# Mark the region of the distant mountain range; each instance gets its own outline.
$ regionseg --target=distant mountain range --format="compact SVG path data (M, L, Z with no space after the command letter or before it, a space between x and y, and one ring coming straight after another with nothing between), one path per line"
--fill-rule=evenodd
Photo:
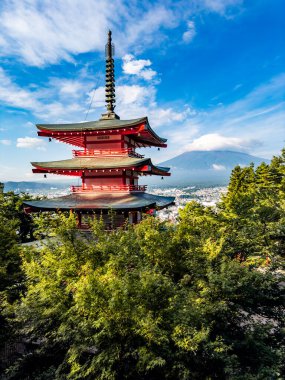
M11 181L7 181L9 182L4 182L5 187L4 188L4 192L13 191L18 193L21 192L32 192L30 193L41 192L45 193L51 190L51 191L58 190L62 190L69 187L68 183L60 182L53 183L51 182L42 183L44 182L21 181L17 182Z
M171 159L160 163L159 166L171 167L171 177L165 177L163 181L158 176L146 177L141 178L140 183L144 184L164 186L193 185L209 186L218 185L227 185L231 171L236 165L246 166L253 162L256 166L263 162L269 163L269 160L247 154L242 152L226 151L193 151L186 152ZM53 192L57 190L61 190L68 189L69 185L75 181L73 180L62 182L55 181L41 182L5 182L5 191L12 191L19 192L23 191L32 193L39 192Z
M171 177L165 177L164 180L165 184L174 185L189 185L193 184L210 185L223 185L227 184L232 170L236 165L246 166L252 163L256 166L263 162L269 163L269 160L262 158L253 156L242 152L228 151L192 151L190 152L186 152L171 159L161 163L158 165L172 168L171 169ZM147 182L150 184L154 184L160 182L156 179L152 178Z

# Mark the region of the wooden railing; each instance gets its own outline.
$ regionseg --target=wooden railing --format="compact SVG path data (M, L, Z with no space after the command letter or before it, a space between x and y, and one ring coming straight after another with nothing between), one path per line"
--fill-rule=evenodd
M97 150L93 149L77 150L73 150L73 156L76 157L85 157L104 156L123 156L127 155L133 157L140 158L144 158L144 155L142 155L134 151L133 149L129 148L121 148L123 149L115 150L107 149Z
M147 188L147 185L96 185L88 186L82 185L84 186L71 186L70 189L73 192L101 192L109 192L107 191L114 192L129 192L127 191L134 192L145 192Z

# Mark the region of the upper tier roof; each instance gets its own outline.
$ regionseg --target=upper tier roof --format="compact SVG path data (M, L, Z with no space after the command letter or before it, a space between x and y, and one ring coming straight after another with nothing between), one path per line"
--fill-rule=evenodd
M91 121L78 123L66 124L38 124L36 125L39 130L60 131L75 131L79 132L83 130L95 131L100 130L116 129L125 128L130 126L134 126L139 124L148 122L147 116L142 118L128 120L112 119L103 119L95 121Z
M121 132L130 136L141 145L149 145L165 147L167 139L159 137L152 129L149 124L147 116L142 118L129 120L109 119L101 119L96 121L68 124L37 124L38 132L40 136L52 137L65 142L72 144L72 145L83 146L83 134L92 134L92 132L101 133L108 131L111 133L116 133Z
M150 166L150 170L144 170L144 171L152 174L165 175L169 175L168 172L171 168L160 167L153 165L150 158L117 157L104 157L100 158L96 157L92 158L86 157L77 157L70 159L57 161L43 162L32 162L32 165L41 170L39 171L45 172L49 170L53 171L60 170L89 170L96 169L100 170L105 169L116 169L120 168L131 169L137 167Z

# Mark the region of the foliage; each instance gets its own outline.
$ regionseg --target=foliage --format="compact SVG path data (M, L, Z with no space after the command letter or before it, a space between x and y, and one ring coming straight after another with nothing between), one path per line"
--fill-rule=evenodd
M255 259L266 261L271 261L278 266L284 261L285 243L285 148L279 157L273 157L270 164L263 163L254 171L253 166L243 168L237 167L233 170L227 194L219 205L220 209L220 215L226 227L225 235L228 245L227 251L233 256L238 255L241 260L247 260L254 263Z
M273 158L271 164L257 167L237 168L233 171L228 191L216 209L204 207L192 201L181 211L176 225L148 216L140 224L106 232L102 220L93 220L90 233L78 232L74 215L58 215L56 233L38 247L23 251L23 269L27 279L27 292L15 308L23 339L31 343L28 352L12 365L6 373L6 379L99 379L142 379L200 379L284 379L284 303L282 283L284 279L284 222L285 218L284 185L284 172L285 152L279 157Z
M0 349L1 362L0 369L2 368L2 363L9 357L9 361L14 354L10 348L14 345L17 337L16 325L13 321L14 317L13 304L21 295L24 289L24 274L21 267L21 260L19 243L25 242L33 239L33 231L34 225L31 217L23 211L23 202L32 198L29 194L24 193L16 194L13 192L0 193L0 340L1 344Z
M23 287L23 273L21 267L20 251L18 244L18 236L16 232L18 226L18 222L10 213L9 207L7 207L7 213L4 212L4 198L3 194L0 194L0 205L1 203L0 212L0 343L0 352L4 350L7 343L12 341L14 336L14 329L9 320L13 317L13 312L12 305L15 300L18 299ZM3 367L1 362L0 369Z
M29 194L23 193L17 194L11 191L3 194L2 192L0 195L0 216L3 221L13 221L14 225L14 228L17 233L18 238L20 242L25 242L33 239L33 224L32 219L30 215L25 213L23 207L23 202L27 200L31 200L32 198Z

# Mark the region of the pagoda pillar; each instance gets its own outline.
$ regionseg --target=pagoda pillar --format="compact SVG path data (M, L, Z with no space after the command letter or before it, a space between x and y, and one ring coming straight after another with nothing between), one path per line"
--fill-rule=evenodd
M77 227L80 228L81 228L82 224L82 214L78 211L76 212L77 218Z

